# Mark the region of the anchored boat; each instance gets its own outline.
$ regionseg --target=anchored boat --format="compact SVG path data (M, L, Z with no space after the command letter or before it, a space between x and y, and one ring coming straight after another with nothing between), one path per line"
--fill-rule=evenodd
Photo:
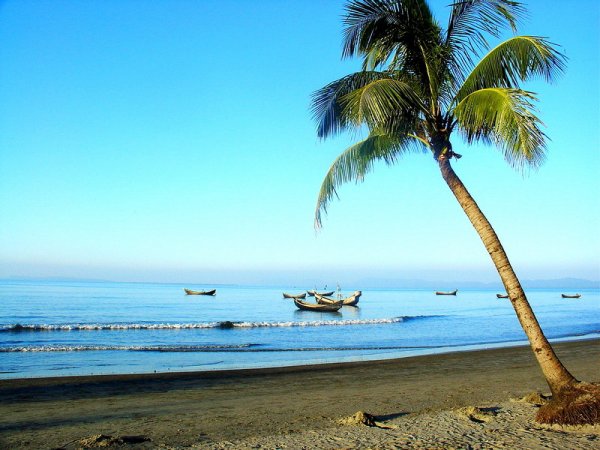
M297 307L301 310L321 312L337 312L343 305L342 301L337 302L333 304L318 304L308 303L303 301L299 299L293 298L294 302Z
M292 299L305 299L306 297L306 293L296 294L289 294L284 292L283 294L283 298Z
M207 295L212 296L216 295L216 289L214 289L206 291L197 291L184 288L186 295Z
M338 299L338 300L325 296L317 294L314 296L319 304L333 304L337 303L341 301L343 306L356 306L362 294L362 291L356 291L351 295L343 299Z
M456 296L458 291L459 290L453 290L455 291L446 292L440 291L436 291L435 294L438 295L443 295Z

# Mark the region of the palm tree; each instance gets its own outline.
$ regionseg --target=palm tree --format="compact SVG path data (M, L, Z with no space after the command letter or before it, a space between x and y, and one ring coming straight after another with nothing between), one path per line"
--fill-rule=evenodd
M378 159L392 165L404 153L417 149L430 153L439 167L442 176L482 240L494 263L553 395L552 404L540 410L537 419L544 422L575 423L600 423L600 387L578 381L561 363L544 335L499 239L491 225L452 168L451 161L462 156L454 152L450 138L453 132L460 133L467 143L489 143L499 148L510 165L518 169L539 166L544 159L546 139L534 110L535 94L521 89L520 83L536 77L551 81L564 70L566 58L546 39L534 36L514 36L490 49L486 37L498 38L506 28L516 32L518 19L524 14L524 7L518 2L507 0L458 0L451 4L448 25L444 30L434 18L426 0L350 0L346 6L343 57L362 57L362 70L328 84L313 94L312 107L321 139L345 130L368 129L368 137L347 149L333 162L321 186L315 216L316 228L322 226L322 217L338 186L352 180L362 180Z

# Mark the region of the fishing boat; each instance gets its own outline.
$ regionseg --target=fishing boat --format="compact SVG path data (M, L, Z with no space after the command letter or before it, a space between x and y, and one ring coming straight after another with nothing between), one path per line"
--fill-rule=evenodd
M446 292L440 291L436 291L435 294L437 295L441 295L456 296L458 291L459 290L453 290L455 291Z
M561 294L562 298L580 298L581 296L581 294L572 294L574 295L566 294Z
M337 312L343 305L342 301L337 302L333 304L318 304L308 303L303 301L299 299L294 298L294 303L300 310L322 312Z
M283 298L290 299L305 299L306 297L306 293L296 294L296 295L283 292Z
M207 295L212 296L216 295L216 289L214 289L206 291L197 291L184 288L186 295Z
M319 292L318 292L314 290L308 290L307 292L308 296L313 297L317 294L321 296L329 296L333 295L335 291Z
M329 297L316 294L315 297L319 304L333 304L337 303L341 301L343 306L356 306L363 292L358 290L353 293L353 294L346 298L337 300Z
M508 298L510 297L506 294L496 294L496 295L498 299L504 298Z

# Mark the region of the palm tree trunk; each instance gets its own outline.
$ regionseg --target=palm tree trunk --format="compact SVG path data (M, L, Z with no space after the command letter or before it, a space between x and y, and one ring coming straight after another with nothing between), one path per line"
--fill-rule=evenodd
M534 353L553 395L557 395L562 389L577 382L559 360L545 336L526 297L524 292L498 237L491 225L452 168L447 154L439 155L438 162L443 177L482 240L496 267L519 321L527 336Z

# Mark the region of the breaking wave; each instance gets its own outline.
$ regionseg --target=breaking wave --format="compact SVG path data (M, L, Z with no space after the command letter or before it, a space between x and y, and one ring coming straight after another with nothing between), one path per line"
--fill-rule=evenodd
M138 346L116 345L41 345L19 346L9 346L0 348L0 353L24 353L29 352L33 353L46 352L74 352L97 351L121 351L144 352L197 352L201 353L230 352L306 352L329 351L349 351L382 350L416 349L427 348L437 348L438 346L347 346L338 347L325 346L290 348L277 348L265 347L260 344L216 345L142 345Z
M0 348L0 353L31 352L70 352L93 351L137 351L160 352L220 352L243 351L259 345L260 344L241 344L237 345L151 345L137 346L115 345L41 345L19 346L10 346Z
M20 324L0 325L0 332L33 332L56 331L88 331L111 330L186 330L191 329L256 328L299 327L340 326L348 326L394 324L412 320L429 318L434 316L405 316L385 319L341 320L303 321L267 322L222 321L216 322L186 323L119 323L71 324Z

